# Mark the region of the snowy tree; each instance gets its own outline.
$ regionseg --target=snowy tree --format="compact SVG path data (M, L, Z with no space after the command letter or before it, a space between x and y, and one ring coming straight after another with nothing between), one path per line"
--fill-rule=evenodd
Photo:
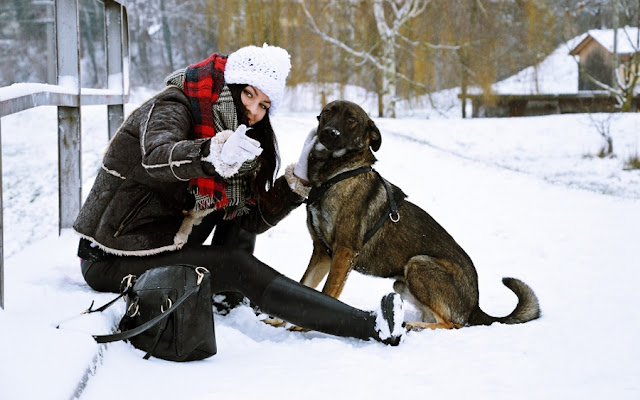
M381 93L382 101L382 116L395 118L396 114L397 62L396 51L401 35L401 29L407 22L423 13L430 1L426 0L373 0L373 13L379 37L380 52L378 56L371 51L357 50L348 44L328 34L320 29L306 4L305 0L300 0L303 9L313 31L320 35L324 40L333 44L345 51L374 65L380 70L382 77Z
M640 78L640 29L621 28L612 30L612 34L614 38L614 45L612 61L612 65L610 69L613 78L609 79L609 74L603 77L598 75L597 71L593 71L589 69L588 65L579 65L582 77L586 80L592 83L594 87L608 92L616 100L616 108L623 112L628 112L633 111L633 101L637 91L638 82ZM632 50L626 53L624 59L620 61L617 46L621 38Z
M623 63L620 67L615 69L617 89L614 93L622 112L628 112L632 111L633 100L640 75L640 29L636 29L636 35L635 40L628 36L626 29L623 34L627 35L626 39L633 44L634 51Z
M624 112L632 110L633 105L632 101L638 85L640 60L640 31L634 28L630 29L620 27L635 26L640 27L640 0L560 0L557 5L556 15L566 15L566 20L560 22L565 31L562 41L588 30L594 26L601 29L611 28L613 33L613 50L612 55L606 54L604 59L599 62L607 67L600 71L592 65L578 65L581 73L581 87L604 90L610 93L616 100L618 109ZM618 51L621 43L632 49L621 58ZM598 60L589 60L588 63L598 63Z

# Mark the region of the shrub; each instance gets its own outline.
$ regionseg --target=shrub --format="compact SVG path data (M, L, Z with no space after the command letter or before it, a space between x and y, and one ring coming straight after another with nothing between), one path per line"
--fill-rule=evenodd
M636 170L640 169L640 158L637 152L634 154L629 156L629 158L625 161L625 165L624 169L627 170Z

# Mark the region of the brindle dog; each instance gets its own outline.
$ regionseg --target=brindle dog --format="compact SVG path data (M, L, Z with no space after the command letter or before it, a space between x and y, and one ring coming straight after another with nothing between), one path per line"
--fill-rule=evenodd
M496 321L507 324L522 323L538 318L541 313L536 295L524 282L513 278L504 278L502 282L518 296L518 303L514 311L506 317L493 317L480 310L477 272L471 259L453 238L424 210L404 199L405 195L400 189L384 180L372 167L376 160L373 153L381 147L381 133L362 107L346 101L334 101L325 106L318 117L315 144L308 158L308 177L313 187L307 202L307 224L313 240L313 253L301 283L314 288L327 276L323 292L335 298L340 296L350 270L373 276L395 278L394 290L422 313L422 321L407 322L407 328L414 330L429 328L458 328L468 325L488 325Z

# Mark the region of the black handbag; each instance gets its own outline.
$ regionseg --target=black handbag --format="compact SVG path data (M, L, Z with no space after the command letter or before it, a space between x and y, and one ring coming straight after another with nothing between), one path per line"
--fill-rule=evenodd
M145 360L151 356L172 361L191 361L204 359L216 354L217 350L216 345L210 279L210 273L206 268L187 265L172 265L153 268L144 272L139 278L129 275L123 279L120 296L96 310L90 308L87 312L103 311L121 297L126 297L126 311L119 324L120 332L108 335L97 335L93 338L100 344L122 340L127 340L135 347L146 352Z

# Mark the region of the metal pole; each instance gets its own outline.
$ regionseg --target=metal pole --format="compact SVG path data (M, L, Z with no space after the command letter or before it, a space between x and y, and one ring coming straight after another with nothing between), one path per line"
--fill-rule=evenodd
M47 24L47 65L47 83L52 84L56 84L56 73L55 38L54 7L54 3L50 2L47 6L47 20L51 20Z
M58 85L72 88L77 94L77 103L73 106L58 106L58 136L59 168L59 231L65 228L71 228L80 209L81 201L81 167L80 163L81 147L80 77L80 57L78 0L56 0L56 39L58 74Z
M104 0L105 14L106 46L108 86L108 89L116 91L124 95L123 52L122 22L123 7L117 2L110 0ZM107 105L108 117L108 127L109 139L113 138L117 130L124 120L124 108L123 104Z
M618 70L619 66L618 47L618 37L619 19L618 15L619 7L619 0L614 0L612 6L613 4L613 24L613 45L612 64L612 68L611 87L617 90L618 88Z
M4 270L3 237L4 232L3 221L2 182L2 160L1 153L2 155L1 134L1 123L0 126L0 309L4 309Z
M123 105L127 103L129 95L130 89L130 54L129 37L128 18L127 9L123 3L122 12L122 49L123 71Z

